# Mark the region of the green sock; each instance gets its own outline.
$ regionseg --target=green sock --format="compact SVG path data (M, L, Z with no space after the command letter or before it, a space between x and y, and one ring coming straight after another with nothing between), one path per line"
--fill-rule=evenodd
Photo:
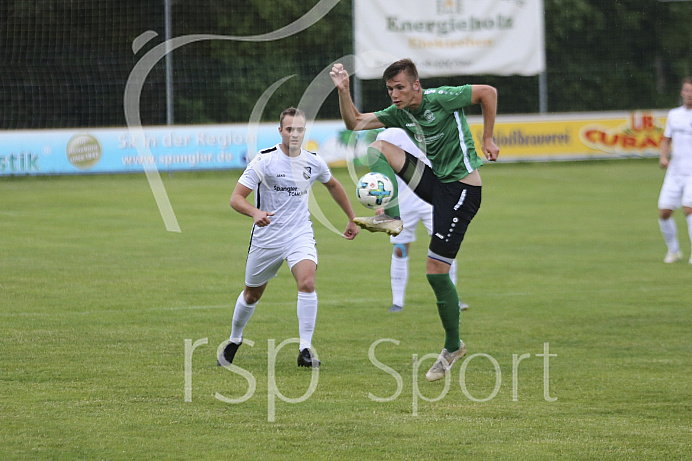
M392 218L400 218L400 212L398 202L398 184L395 172L389 164L383 154L378 150L372 147L368 147L367 152L371 172L381 173L389 178L393 186L393 195L391 203L395 203L396 204L384 209L385 213Z
M446 335L444 347L450 352L458 350L460 346L460 320L459 299L457 291L448 274L427 274L426 276L435 294L437 301L438 312L445 330Z

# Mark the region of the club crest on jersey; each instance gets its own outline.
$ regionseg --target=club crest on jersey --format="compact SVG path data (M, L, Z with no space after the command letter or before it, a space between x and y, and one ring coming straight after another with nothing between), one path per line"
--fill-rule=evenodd
M434 115L430 110L426 110L423 114L423 116L428 122L432 122L435 120L435 116Z
M311 175L311 167L307 166L308 167L304 167L303 172L303 176L306 180L310 179Z

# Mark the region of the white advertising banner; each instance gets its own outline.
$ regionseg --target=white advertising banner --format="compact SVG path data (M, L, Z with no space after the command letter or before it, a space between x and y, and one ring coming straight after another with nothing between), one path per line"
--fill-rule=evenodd
M537 75L545 70L544 16L543 0L354 0L354 19L355 53L360 62L357 67L357 76L362 79L377 79L391 62L404 58L410 58L416 64L421 77L464 75Z

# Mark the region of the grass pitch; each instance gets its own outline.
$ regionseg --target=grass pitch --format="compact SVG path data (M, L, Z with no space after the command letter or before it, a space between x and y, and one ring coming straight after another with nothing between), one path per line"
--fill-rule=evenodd
M279 345L297 335L295 283L285 267L268 288L245 332L255 346L242 345L235 362L246 375L215 366L216 349L229 335L233 304L242 287L251 220L230 210L227 200L240 172L164 175L163 179L182 233L167 233L144 175L0 179L0 261L0 346L0 459L555 459L692 459L692 345L692 265L661 263L665 250L656 220L656 200L663 176L653 159L600 162L498 165L483 167L484 201L459 254L459 292L472 309L462 314L462 337L467 343L470 358L454 367L450 382L427 383L423 375L443 345L443 331L423 272L427 240L422 227L410 255L410 277L405 310L390 315L389 264L392 247L384 235L363 233L350 243L314 220L320 261L317 283L319 312L314 342L323 365L311 389L311 370L296 368L297 344ZM346 221L321 186L316 185L317 200L329 221L342 231ZM685 221L677 215L681 244L690 256ZM353 183L344 169L334 172L350 192Z

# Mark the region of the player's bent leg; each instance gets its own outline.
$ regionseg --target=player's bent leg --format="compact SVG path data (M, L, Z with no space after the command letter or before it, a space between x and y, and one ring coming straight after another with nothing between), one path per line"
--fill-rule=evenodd
M254 312L259 301L267 285L266 283L258 287L250 287L246 286L244 290L239 296L236 302L232 322L232 330L229 340L233 343L239 344L242 343L243 333L245 328Z
M403 228L403 222L400 218L400 212L398 202L398 186L395 171L399 171L403 166L405 158L405 154L403 150L396 146L385 141L376 141L368 147L368 155L370 171L380 173L386 176L391 180L393 187L393 193L391 205L385 208L383 215L378 215L371 217L356 217L353 222L362 228L371 232L384 232L390 235L398 235Z
M401 171L406 162L406 154L404 150L386 141L379 140L372 143L368 149L368 155L371 171L383 174L391 179L394 188L393 199L393 205L384 209L385 214L365 218L357 217L353 221L362 228L371 232L383 232L394 236L399 234L403 229L403 222L400 218L400 212L398 202L398 183L395 177L395 171Z
M403 180L410 186L417 196L428 203L432 203L432 192L439 184L431 168L427 166L421 161L414 156L391 144L383 141L377 141L372 144L378 146L388 152L395 152L398 154L392 154L394 166L397 169L399 177ZM358 225L367 230L373 232L385 232L391 235L398 235L403 229L403 221L389 215L376 215L378 216L367 218L355 218L354 222ZM388 212L394 214L399 210L391 211Z
M384 152L388 152L392 149L402 150L397 147L389 143L382 141L376 141L368 147L367 152L368 160L370 171L382 174L390 179L392 183L393 189L392 199L389 206L385 207L385 213L394 218L400 218L400 213L398 203L398 184L396 178L396 171L399 171L401 168L396 161L392 164L390 159L386 156ZM392 158L396 159L396 155Z
M399 171L403 168L405 161L405 151L401 148L389 142L381 140L377 140L370 144L369 149L373 149L382 155L381 156L387 163L391 169L392 173Z

